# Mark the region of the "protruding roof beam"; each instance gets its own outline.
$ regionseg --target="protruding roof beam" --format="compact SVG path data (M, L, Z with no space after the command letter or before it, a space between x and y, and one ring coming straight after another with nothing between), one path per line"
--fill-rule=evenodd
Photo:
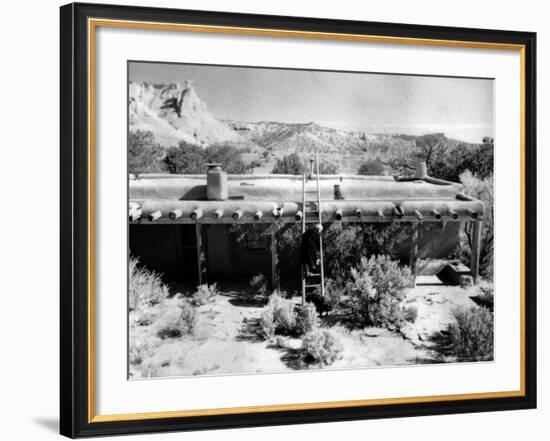
M203 211L201 208L197 208L190 213L190 217L192 220L196 220L200 219L203 215Z
M263 215L263 212L261 210L257 210L259 211L256 211L253 217L255 221L256 220L257 221L261 219Z
M243 211L241 209L236 209L232 215L232 218L236 220L240 219L243 215Z
M399 219L403 218L404 214L404 213L402 209L399 205L394 205L393 210L394 215L398 217Z
M169 218L173 220L175 220L181 217L182 215L182 210L180 209L175 209L169 212Z
M151 213L150 213L148 217L149 221L155 221L161 218L162 216L162 212L159 210L157 210Z

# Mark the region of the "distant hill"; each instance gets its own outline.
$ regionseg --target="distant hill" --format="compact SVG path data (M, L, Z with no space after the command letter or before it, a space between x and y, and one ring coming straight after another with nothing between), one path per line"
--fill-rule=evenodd
M131 82L129 86L129 124L131 132L139 130L152 132L157 142L164 148L176 146L182 141L205 148L214 144L230 144L241 149L244 159L259 164L254 168L259 172L269 172L275 161L285 155L296 152L303 157L310 157L316 149L324 159L336 164L341 171L356 171L359 161L371 158L376 158L387 164L397 158L402 158L408 155L422 136L402 134L387 134L340 130L320 125L314 122L304 123L286 123L269 121L251 122L218 119L212 114L196 92L191 82L185 81L184 83L158 84L143 82ZM442 134L435 134L443 140L446 147L452 149L460 144L470 147L475 145L447 138Z
M209 111L205 103L199 98L190 82L186 82L182 85L178 84L156 84L131 82L129 86L129 120L130 130L138 130L151 131L161 146L166 147L178 145L179 141L206 146L217 142L241 142L240 135L223 122L215 118Z

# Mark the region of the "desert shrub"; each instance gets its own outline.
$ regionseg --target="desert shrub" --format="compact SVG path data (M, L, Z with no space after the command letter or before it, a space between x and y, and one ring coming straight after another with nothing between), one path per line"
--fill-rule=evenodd
M294 301L285 299L276 292L269 297L268 303L264 309L260 318L260 326L265 336L269 338L276 334L292 334L296 332L297 318Z
M146 349L144 343L135 339L132 339L129 346L129 363L133 365L138 365L142 363L146 355Z
M342 357L343 351L343 345L334 334L327 330L315 329L304 336L302 342L302 349L303 357L306 362L312 362L320 364L322 366L326 366L330 365Z
M460 181L464 184L466 194L475 198L482 200L485 204L485 214L483 222L483 227L481 236L479 270L481 275L488 278L492 278L493 274L494 229L494 184L492 174L482 180L467 170L460 175ZM465 223L460 245L461 247L461 252L459 256L466 265L470 265L471 254L473 235L473 226L471 222Z
M343 281L330 278L325 280L325 296L331 308L333 308L339 304L345 291L345 289Z
M319 173L320 175L324 175L337 174L339 170L339 169L338 165L334 163L327 160L320 160L319 163Z
M319 326L319 321L316 308L314 304L309 302L304 305L297 308L296 327L296 333L300 335L304 335L313 330Z
M196 329L198 317L196 311L196 307L188 301L184 301L179 307L169 308L163 315L158 318L154 324L155 334L162 339L171 338L178 338L187 335L192 335Z
M303 174L306 170L306 166L297 153L291 153L293 154L286 155L279 159L277 161L271 173L276 174L296 174L294 175Z
M261 330L264 337L268 339L274 337L276 331L276 327L274 311L272 308L265 308L262 313L260 317L259 324Z
M152 132L148 131L137 130L129 132L128 145L128 172L137 175L141 173L154 173L167 171L163 160L165 155L165 151L156 141Z
M178 146L167 149L164 161L167 170L173 174L196 174L204 172L204 164L206 162L206 157L202 148L196 145L180 141Z
M217 288L217 284L215 283L211 285L203 284L198 286L197 289L190 299L190 301L194 306L198 307L206 305L206 304L214 302L215 298L218 293Z
M375 159L371 159L365 161L360 164L357 174L362 175L372 175L376 176L379 175L383 175L385 171L385 167L383 163L379 160Z
M156 305L162 300L168 296L169 292L168 287L163 283L160 275L150 271L146 268L139 265L139 259L131 256L129 263L129 309L134 310L138 308Z
M403 319L408 322L413 323L415 322L418 316L418 311L417 307L413 306L409 306L411 307L404 308L403 311Z
M399 250L399 246L410 237L410 226L401 223L355 224L343 224L336 221L323 231L323 238L325 269L325 274L336 281L345 280L350 277L350 269L359 266L362 258L380 254L396 256Z
M477 297L477 301L483 306L487 307L490 311L494 311L494 291L493 284L488 282L482 282L478 287L479 293Z
M401 304L405 297L406 289L410 284L411 274L409 269L400 267L398 263L385 256L378 256L368 259L363 257L359 266L351 270L351 279L347 286L352 314L351 318L354 325L359 327L372 326L386 327L392 329L396 327L404 320L404 316Z
M205 162L212 163L221 163L223 168L227 173L234 174L243 174L250 173L253 167L253 164L244 162L241 158L241 154L244 152L243 149L228 143L221 143L217 144L214 144L208 147L204 150Z
M450 345L454 354L458 357L459 361L468 361L491 360L493 357L493 337L494 333L493 322L493 315L489 309L484 307L476 307L474 306L468 309L458 309L453 312L455 322L449 326L449 331Z
M269 299L268 307L274 308L274 317L278 332L283 333L292 333L295 328L297 315L295 309L295 305L292 300L286 299L277 294L273 294Z
M196 309L191 303L187 302L183 302L181 306L181 311L179 321L180 329L183 335L191 335L195 332L197 325L198 317Z

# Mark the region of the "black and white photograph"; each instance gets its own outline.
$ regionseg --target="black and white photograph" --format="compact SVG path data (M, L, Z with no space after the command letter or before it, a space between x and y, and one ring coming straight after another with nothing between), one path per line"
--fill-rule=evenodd
M424 364L492 361L494 309L493 276L493 223L494 83L492 79L284 69L129 61L128 66L128 101L129 249L128 274L129 378L263 373L306 370L384 367Z

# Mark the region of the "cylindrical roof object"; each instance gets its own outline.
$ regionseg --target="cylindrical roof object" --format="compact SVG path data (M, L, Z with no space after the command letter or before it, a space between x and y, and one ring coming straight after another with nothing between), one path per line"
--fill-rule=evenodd
M439 220L442 216L441 215L437 210L434 209L430 211L430 214L434 217Z
M474 219L476 219L478 218L478 214L477 212L473 210L468 208L466 211L467 214Z
M399 205L395 205L393 208L394 215L398 217L398 218L402 218L404 216L404 212L403 211Z
M281 207L274 207L272 211L272 213L273 217L277 218L281 217L283 212L283 208Z
M255 218L253 219L257 221L260 220L262 218L263 214L264 213L260 210L259 210L257 211L256 211L253 217Z
M421 221L422 221L424 217L422 213L418 210L415 210L414 213L418 220Z
M303 216L303 212L300 210L298 210L295 215L295 220L298 221L302 220Z
M454 219L458 219L458 214L455 210L451 209L449 209L448 212L449 216L450 216Z
M180 209L175 209L169 212L169 218L173 220L180 218L182 215L182 210Z
M207 172L207 187L206 191L207 195L207 199L212 200L227 200L228 196L228 184L227 173L221 169L222 164L210 163L205 165L209 166L208 167Z
M197 208L190 213L190 218L193 220L197 220L201 218L203 214L203 210L201 208Z
M129 212L129 220L132 222L134 222L140 219L142 214L142 210L138 208L139 209L131 209Z
M158 210L151 213L150 213L148 217L149 221L153 221L157 220L162 216L162 212Z
M232 214L233 219L237 220L241 218L243 215L243 214L242 210L238 209Z
M356 216L358 217L362 217L362 210L359 208L358 207L355 211Z
M421 161L417 163L415 177L418 179L423 179L427 177L427 165L425 161Z
M214 214L214 218L217 219L221 219L219 218L223 217L223 210L221 209L216 209L213 214Z
M335 212L335 218L338 222L339 221L341 220L343 215L342 216L342 211L341 209L337 209Z

